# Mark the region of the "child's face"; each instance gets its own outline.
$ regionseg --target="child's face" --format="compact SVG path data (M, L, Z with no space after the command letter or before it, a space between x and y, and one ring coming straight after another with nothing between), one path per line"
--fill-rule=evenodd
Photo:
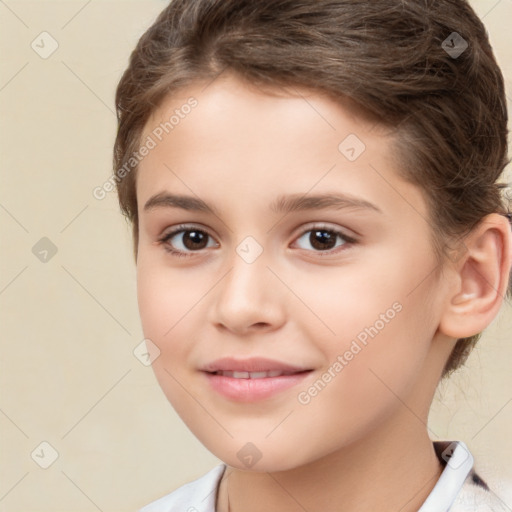
M382 128L374 127L323 96L300 89L301 97L276 97L250 90L232 77L223 76L202 91L203 86L191 87L167 100L148 122L143 140L149 135L158 143L141 162L137 182L140 233L137 264L139 305L144 334L162 351L152 364L162 390L190 429L211 452L229 464L244 469L251 465L242 455L262 456L253 469L275 471L296 467L388 429L422 429L436 384L452 343L437 330L443 306L443 283L437 272L425 202L418 188L400 179L394 169L391 141ZM240 360L263 357L310 371L299 376L244 380L223 376L213 377L202 370L210 363L225 356ZM282 195L307 200L324 194L344 196L347 200L335 206L276 213L271 207ZM156 195L177 194L207 203L217 214L171 206L161 201L145 210L146 202ZM179 121L160 141L151 132L174 114ZM159 240L182 223L191 231L178 233L164 243ZM196 107L182 109L191 95L199 101ZM166 246L185 253L183 258L169 252Z

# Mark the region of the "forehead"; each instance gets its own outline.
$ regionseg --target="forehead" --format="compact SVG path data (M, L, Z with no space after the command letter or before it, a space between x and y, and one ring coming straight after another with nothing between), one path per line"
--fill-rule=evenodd
M235 73L225 72L213 80L204 80L195 82L168 95L152 113L144 129L145 137L159 124L171 121L173 131L190 110L187 105L194 99L197 103L192 110L200 111L203 123L209 118L218 123L226 122L228 114L230 122L235 122L237 111L239 121L248 129L247 121L250 120L255 131L271 131L275 120L283 121L287 118L299 120L308 118L321 129L337 129L336 111L341 108L344 116L362 126L378 128L384 133L388 132L371 114L348 99L341 96L335 100L328 94L320 90L308 88L298 85L274 86L254 84L241 79ZM263 118L263 125L258 123Z
M271 90L250 86L231 75L224 75L211 82L196 83L169 96L152 115L145 127L143 138L152 137L156 145L140 164L137 184L138 206L149 197L164 190L177 189L180 193L195 194L209 203L226 201L229 193L229 201L244 203L257 202L264 205L283 193L325 192L336 188L351 195L366 195L369 202L396 202L397 194L390 183L399 179L393 170L395 166L389 129L361 115L351 104L333 100L323 93L298 87Z

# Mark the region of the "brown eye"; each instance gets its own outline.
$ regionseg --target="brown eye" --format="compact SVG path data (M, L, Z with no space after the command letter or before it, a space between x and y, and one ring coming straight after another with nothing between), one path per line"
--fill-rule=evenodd
M202 249L206 247L205 243L209 235L203 232L196 230L188 230L182 232L181 239L183 245L188 249L193 250Z
M332 232L325 230L311 230L308 241L315 249L322 250L328 250L333 248L336 243L337 235Z
M298 246L303 249L310 249L307 247L308 243L314 252L331 251L335 248L356 243L355 239L346 235L340 231L323 227L313 227L303 232L301 236L297 239L299 243L302 240L305 247ZM339 239L341 243L337 243Z
M190 252L197 252L216 245L211 236L206 231L191 227L187 228L180 226L177 229L165 235L159 241L163 243L166 250L177 255L188 256ZM212 240L213 244L207 245L210 239Z

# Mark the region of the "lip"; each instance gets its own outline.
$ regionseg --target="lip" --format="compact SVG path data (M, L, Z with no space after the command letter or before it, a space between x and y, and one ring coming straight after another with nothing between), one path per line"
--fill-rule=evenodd
M291 365L280 361L261 357L254 357L246 359L238 359L230 357L225 357L213 361L200 369L204 371L208 372L225 371L256 372L271 371L280 371L288 373L296 373L312 369L309 368Z
M242 402L254 402L266 399L301 383L313 370L309 368L305 368L284 363L280 361L256 357L247 359L224 358L215 360L202 368L202 372L214 391L233 401ZM287 374L271 377L249 378L237 378L215 374L216 371L259 372L281 371Z

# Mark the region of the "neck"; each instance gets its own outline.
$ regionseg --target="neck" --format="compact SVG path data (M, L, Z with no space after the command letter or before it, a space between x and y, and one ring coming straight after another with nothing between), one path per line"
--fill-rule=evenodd
M435 485L443 469L436 455L424 424L409 409L404 408L395 417L391 418L383 428L325 457L290 470L274 472L258 472L241 470L228 466L219 488L217 511L222 512L229 512L258 512L262 510L286 512L317 512L334 509L346 512L359 512L376 509L382 512L417 512Z

